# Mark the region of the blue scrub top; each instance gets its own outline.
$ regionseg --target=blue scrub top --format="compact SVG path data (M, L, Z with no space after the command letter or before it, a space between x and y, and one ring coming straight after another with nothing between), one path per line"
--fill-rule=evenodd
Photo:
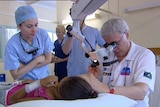
M68 77L69 76L76 76L80 74L84 74L88 72L88 65L89 67L92 63L92 62L90 58L86 58L85 56L85 52L84 51L81 47L78 39L76 37L73 42L73 46L71 51L69 55L67 66ZM104 39L102 37L99 30L97 28L89 27L91 26L86 26L83 30L83 32L82 30L83 35L94 49L96 49L97 43L99 46L103 46L105 43ZM91 47L89 45L85 40L84 42L88 50L91 51ZM62 44L62 45L66 42L69 37L67 36L65 36L64 40Z
M20 63L18 62L24 63L22 64L27 64L38 56L42 55L43 54L51 53L51 52L54 47L53 43L52 43L50 38L45 30L39 28L37 32L36 36L33 40L33 44L32 46L30 45L25 41L24 41L20 35L20 33L18 33L12 36L7 43L5 50L5 61L4 66L5 70L15 70L19 68L20 67ZM50 71L48 65L45 65L38 68L36 68L30 71L26 74L20 78L18 79L21 80L27 78L29 79L36 80L46 77L50 75ZM34 48L38 48L37 54L35 55L29 54L24 51L26 50L30 50Z

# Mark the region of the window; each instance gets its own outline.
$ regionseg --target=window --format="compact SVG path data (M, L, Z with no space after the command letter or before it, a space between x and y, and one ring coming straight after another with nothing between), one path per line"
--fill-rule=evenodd
M14 28L6 28L5 31L6 37L6 41L8 41L12 36L18 32L18 30Z
M12 36L18 32L18 29L13 27L0 26L0 39L1 37L0 42L0 61L3 61L5 52L5 46L7 42ZM50 37L52 42L54 43L54 42L57 38L56 33L55 35L54 31L47 31L49 36Z
M5 50L5 46L7 42L17 31L17 30L18 29L9 27L3 26L1 26L0 29L0 39L1 37L0 42L0 61L3 61Z
M0 39L1 37L0 42L0 61L2 61L2 37L3 39L2 34L2 27L0 27Z
M0 28L0 39L1 37L0 42L0 61L3 61L5 52L5 46L7 42L14 34L18 32L19 31L15 28L7 27L3 26L1 27Z
M57 38L56 34L51 31L48 31L48 34L52 42L54 43L55 40L57 40Z

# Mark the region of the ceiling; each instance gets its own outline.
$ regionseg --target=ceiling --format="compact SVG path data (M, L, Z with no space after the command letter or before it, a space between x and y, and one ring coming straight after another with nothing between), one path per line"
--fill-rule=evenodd
M28 5L32 5L39 6L45 8L56 10L56 6L58 1L73 1L71 0L15 0L19 2L24 2ZM112 14L112 12L105 10L100 8L99 10L106 13ZM53 22L57 24L57 21L51 21Z
M56 4L57 0L16 0L14 1L21 2L22 2L28 5L32 5L40 7L45 8L52 10L56 10L56 6L57 2ZM52 20L40 18L39 20L42 21L46 22L53 23L57 24L58 22L56 20Z
M14 1L20 2L24 2L28 5L34 5L46 8L52 9L56 9L56 2L59 0L16 0Z

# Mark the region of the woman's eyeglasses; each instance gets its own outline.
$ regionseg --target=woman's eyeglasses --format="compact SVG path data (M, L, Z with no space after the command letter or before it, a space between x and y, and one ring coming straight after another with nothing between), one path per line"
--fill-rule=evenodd
M31 50L25 50L25 52L29 54L36 55L38 50L40 49L37 48L35 48Z
M18 36L20 37L20 42L22 47L24 51L28 54L36 55L38 50L40 49L37 47L32 48L34 49L25 49L23 45L21 40L24 39L20 36L22 35ZM38 47L39 45L39 41L37 37ZM28 43L28 42L27 41L27 43ZM33 47L33 46L32 45L32 47Z

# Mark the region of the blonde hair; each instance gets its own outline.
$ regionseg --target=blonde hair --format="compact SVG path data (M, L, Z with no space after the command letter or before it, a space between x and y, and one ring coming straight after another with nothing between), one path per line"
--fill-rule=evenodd
M66 32L65 27L62 25L57 25L56 30L57 31L61 32L65 34Z

